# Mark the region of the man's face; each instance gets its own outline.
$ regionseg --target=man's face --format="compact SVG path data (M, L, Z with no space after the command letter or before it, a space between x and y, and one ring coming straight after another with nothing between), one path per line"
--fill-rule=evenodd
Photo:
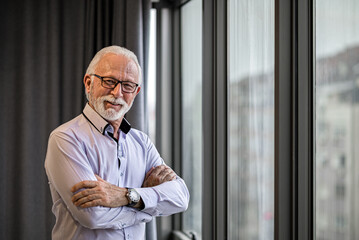
M93 82L90 75L85 75L84 80L85 87L88 94L90 105L104 118L109 121L115 121L121 119L127 111L131 108L133 101L140 90L140 86L138 86L134 93L125 93L121 91L121 84L119 84L113 89L104 88L101 84L101 80L97 77L93 76ZM97 65L94 74L104 77L110 77L122 81L130 81L138 84L138 70L135 63L130 59L124 56L112 54L111 53L104 55Z

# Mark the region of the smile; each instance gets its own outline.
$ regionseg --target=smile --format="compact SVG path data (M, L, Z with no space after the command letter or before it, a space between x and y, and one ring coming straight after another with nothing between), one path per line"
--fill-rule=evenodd
M112 106L119 107L117 106L122 106L122 104L117 104L112 102L106 101L105 100L106 103Z

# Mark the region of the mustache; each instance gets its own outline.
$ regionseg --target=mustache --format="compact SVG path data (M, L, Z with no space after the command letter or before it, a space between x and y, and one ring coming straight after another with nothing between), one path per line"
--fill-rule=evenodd
M115 98L114 96L108 95L106 96L100 97L99 101L101 99L103 101L107 101L113 104L120 105L124 105L128 104L123 100L125 99L119 98Z

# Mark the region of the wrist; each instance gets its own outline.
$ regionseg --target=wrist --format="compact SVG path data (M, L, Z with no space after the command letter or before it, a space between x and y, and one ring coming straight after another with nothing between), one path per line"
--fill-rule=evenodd
M141 197L140 200L136 205L135 205L132 207L139 209L140 210L144 209L145 206L143 201Z

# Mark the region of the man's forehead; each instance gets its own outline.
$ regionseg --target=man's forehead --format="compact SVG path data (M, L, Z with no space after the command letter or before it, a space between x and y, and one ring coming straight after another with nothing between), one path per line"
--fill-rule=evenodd
M130 58L123 55L117 55L112 53L108 53L102 57L98 64L97 63L96 71L106 71L104 72L113 71L118 71L135 74L138 74L138 70L136 65L134 61Z

